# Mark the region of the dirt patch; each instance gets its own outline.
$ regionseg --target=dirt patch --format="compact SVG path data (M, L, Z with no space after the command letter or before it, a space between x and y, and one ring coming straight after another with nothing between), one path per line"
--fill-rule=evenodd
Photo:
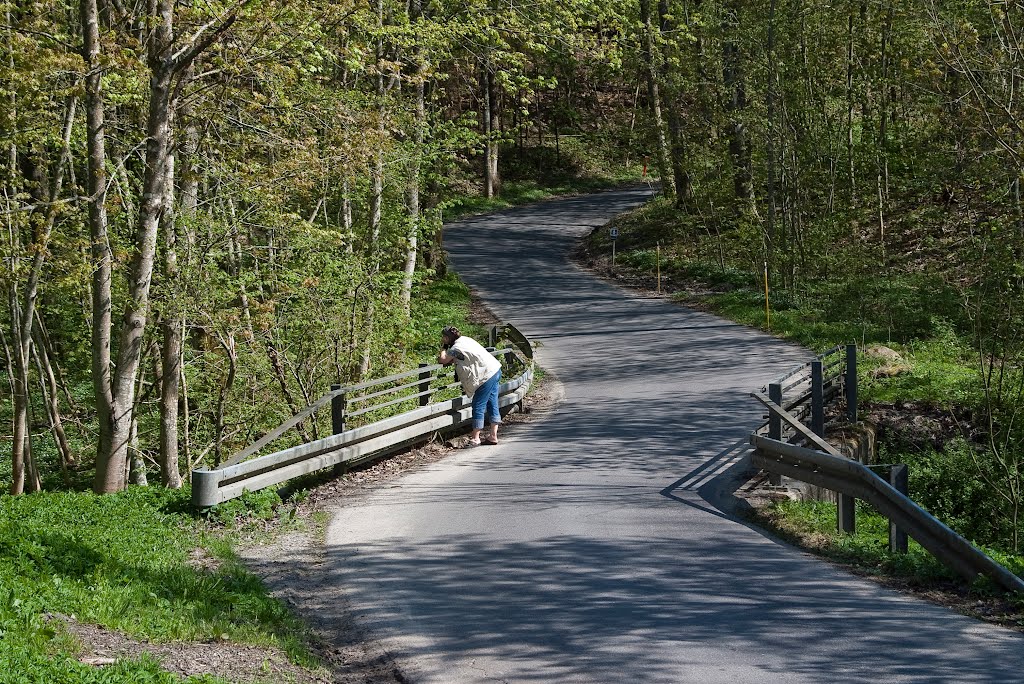
M131 638L120 632L77 621L74 616L52 614L47 616L48 621L63 629L80 644L79 661L99 667L112 664L119 659L137 659L146 653L158 660L164 670L182 677L210 674L235 682L276 684L280 682L299 684L325 684L333 681L327 669L309 670L291 663L286 653L274 648L236 644L227 641L200 643L192 642L151 643Z
M983 431L976 427L975 417L965 410L955 411L925 402L898 401L866 403L859 408L864 420L878 427L879 440L905 444L915 448L931 447L940 450L953 438L962 437L972 442L981 442L984 438Z
M503 322L494 315L482 300L476 290L470 288L470 307L469 320L475 324L484 325L491 325Z

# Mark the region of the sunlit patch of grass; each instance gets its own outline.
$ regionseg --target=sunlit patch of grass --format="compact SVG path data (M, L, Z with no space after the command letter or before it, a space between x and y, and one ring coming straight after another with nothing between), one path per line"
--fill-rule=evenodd
M207 543L200 524L187 513L189 492L149 488L133 488L119 494L99 496L88 493L39 494L0 498L0 602L0 670L10 673L13 662L38 673L38 681L95 681L88 678L61 679L62 674L76 668L63 654L57 630L42 619L45 613L74 615L78 621L98 624L149 641L222 639L283 648L297 664L315 664L302 639L305 629L236 559L227 544L208 544L220 560L214 570L190 565L190 551ZM151 662L119 665L139 669L138 681L175 681L154 673Z

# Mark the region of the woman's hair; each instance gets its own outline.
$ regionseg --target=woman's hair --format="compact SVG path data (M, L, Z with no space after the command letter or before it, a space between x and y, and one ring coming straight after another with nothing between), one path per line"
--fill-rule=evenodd
M453 342L461 336L461 334L458 328L453 326L447 326L442 329L442 335L450 338Z

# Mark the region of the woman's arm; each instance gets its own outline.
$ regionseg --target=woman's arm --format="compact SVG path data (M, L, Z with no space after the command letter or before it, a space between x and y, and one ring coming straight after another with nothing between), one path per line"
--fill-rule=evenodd
M450 365L456 362L456 360L464 360L465 356L461 351L455 348L448 348L442 347L438 356L438 362L446 366Z

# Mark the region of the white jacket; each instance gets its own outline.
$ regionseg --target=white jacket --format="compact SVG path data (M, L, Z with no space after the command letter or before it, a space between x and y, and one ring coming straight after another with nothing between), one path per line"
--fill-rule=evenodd
M452 345L448 353L456 358L455 363L462 386L466 395L471 397L480 386L501 369L501 363L481 345L470 337L460 336Z

